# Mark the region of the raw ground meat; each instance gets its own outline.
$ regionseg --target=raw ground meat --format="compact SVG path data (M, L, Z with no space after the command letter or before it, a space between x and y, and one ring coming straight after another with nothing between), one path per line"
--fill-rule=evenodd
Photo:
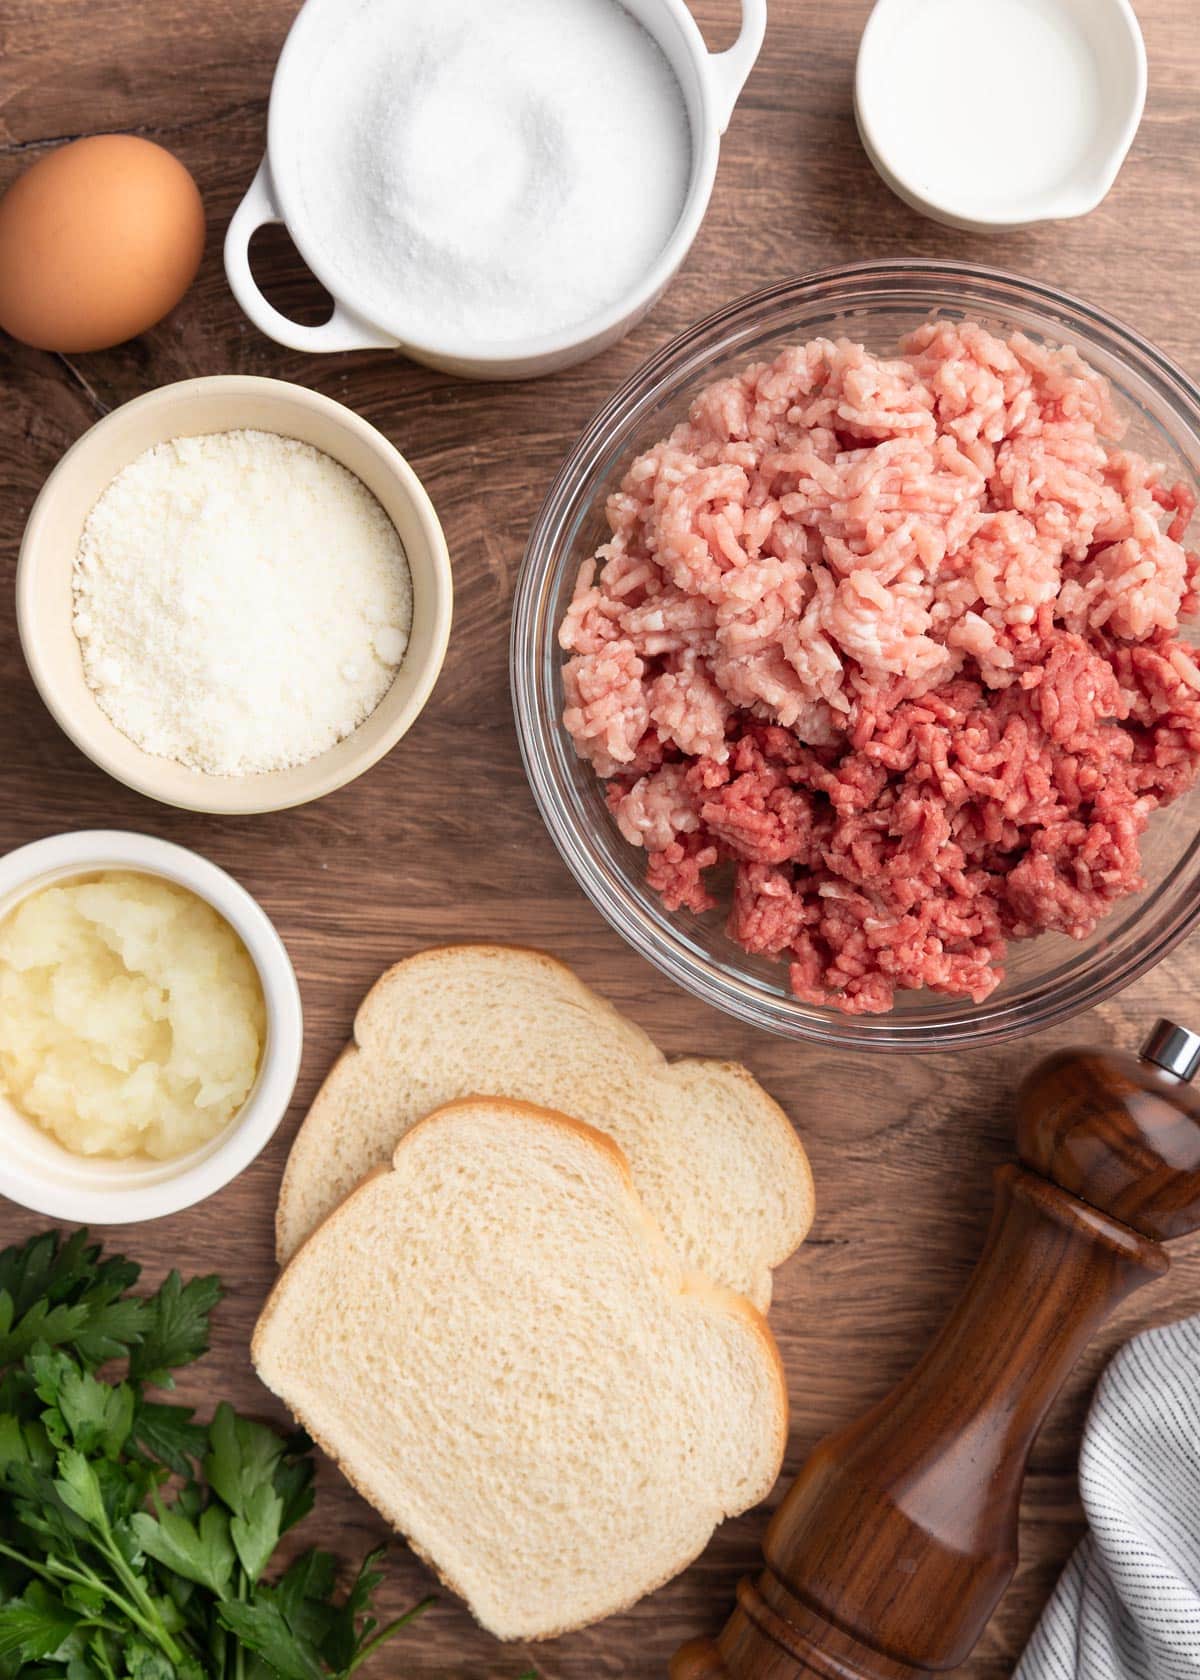
M559 639L567 653L565 726L602 779L622 834L648 852L647 877L669 908L712 909L708 871L733 865L729 934L748 951L785 958L797 998L855 1013L887 1011L898 988L927 987L981 1001L1002 981L1005 942L1055 930L1082 939L1117 900L1140 888L1139 838L1152 811L1190 788L1200 766L1200 671L1177 630L1199 611L1200 560L1181 546L1195 500L1119 441L1124 429L1105 382L1071 350L996 338L974 323L930 322L884 359L851 342L817 340L703 390L682 425L635 461L606 505L612 537L584 567Z

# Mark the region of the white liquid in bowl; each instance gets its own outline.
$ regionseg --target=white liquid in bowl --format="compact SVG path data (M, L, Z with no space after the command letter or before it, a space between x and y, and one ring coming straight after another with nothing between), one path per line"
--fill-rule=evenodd
M954 216L1016 222L1078 211L1097 185L1104 191L1103 175L1135 95L1133 72L1122 56L1125 40L1108 0L884 0L864 41L858 84L859 109L869 147L907 190Z

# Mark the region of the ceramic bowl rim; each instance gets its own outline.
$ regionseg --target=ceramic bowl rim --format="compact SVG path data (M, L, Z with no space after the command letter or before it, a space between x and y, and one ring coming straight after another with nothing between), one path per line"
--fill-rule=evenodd
M100 829L71 831L27 843L0 857L0 915L7 914L43 884L115 869L155 875L186 887L210 904L240 936L259 974L267 1015L267 1034L258 1075L247 1101L214 1144L210 1144L190 1166L185 1156L178 1170L152 1184L108 1188L98 1175L94 1187L54 1184L50 1175L5 1161L3 1192L9 1199L39 1214L76 1223L123 1224L166 1216L193 1205L216 1193L248 1167L271 1139L288 1110L300 1070L303 1041L303 1012L296 974L281 936L257 900L225 870L187 847L136 832ZM78 1172L86 1172L87 1157L72 1157ZM8 1122L0 1115L0 1136Z
M685 200L669 238L643 276L615 301L586 319L559 331L506 340L462 339L455 342L407 334L400 323L383 322L353 296L343 280L327 263L318 243L310 235L284 129L291 116L288 79L303 62L312 21L324 8L337 6L342 0L306 0L292 22L275 66L268 107L267 157L273 189L286 226L306 265L338 304L378 332L395 337L403 352L416 356L502 365L555 356L604 337L651 305L667 285L694 242L709 206L718 168L722 130L715 83L708 62L712 57L685 0L657 0L676 22L696 71L702 111L701 133L697 134L690 122L691 163ZM668 57L673 77L679 79L674 63Z
M853 95L854 114L861 142L873 167L890 190L912 209L958 230L987 232L1016 231L1046 221L1075 218L1092 212L1104 199L1113 186L1133 144L1144 113L1148 87L1148 65L1144 37L1131 0L1088 0L1089 4L1107 4L1125 30L1129 61L1134 71L1134 92L1118 135L1104 153L1105 165L1093 192L1059 206L1015 218L1010 214L977 213L918 189L889 160L870 115L870 100L863 95L871 51L888 15L907 0L875 0L859 41L855 64Z
M39 695L60 728L89 759L113 778L142 795L176 807L204 813L248 815L290 808L328 795L361 776L395 747L420 715L438 680L449 642L453 601L452 567L446 540L428 493L408 461L382 433L354 411L323 394L285 380L235 374L198 377L161 386L121 404L93 424L61 456L42 485L25 524L16 567L17 626L23 653ZM50 547L46 532L55 502L102 443L106 431L128 423L130 415L184 412L193 400L211 398L233 404L258 398L321 416L331 427L365 446L395 483L418 523L434 580L432 630L423 644L412 643L405 655L405 667L420 672L412 692L371 747L349 754L340 766L330 766L324 752L289 774L297 778L300 790L282 799L271 796L272 774L221 778L194 771L194 794L164 793L158 767L167 763L129 743L130 755L115 756L94 734L100 706L92 699L84 716L62 696L54 665L41 642L36 594L44 567L68 563ZM372 715L389 706L390 689Z

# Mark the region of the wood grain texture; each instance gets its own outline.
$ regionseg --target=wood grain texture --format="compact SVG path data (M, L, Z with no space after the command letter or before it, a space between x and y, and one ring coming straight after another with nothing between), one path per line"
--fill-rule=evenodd
M993 1223L976 1269L946 1322L913 1369L869 1411L819 1443L784 1496L763 1541L763 1572L738 1584L736 1608L715 1641L691 1640L671 1659L670 1680L813 1680L834 1674L847 1680L915 1680L964 1665L1016 1570L1021 1490L1032 1444L1063 1382L1110 1313L1133 1292L1165 1278L1171 1263L1160 1238L1200 1226L1198 1094L1178 1079L1125 1053L1079 1048L1039 1061L1020 1089L1018 1134L1022 1161L998 1169Z
M911 1365L959 1292L984 1238L994 1167L1011 1153L1011 1095L1033 1056L1078 1039L1133 1047L1159 1012L1200 1019L1194 952L1183 949L1130 991L1074 1025L1002 1050L897 1061L819 1053L767 1039L679 993L627 949L577 891L543 831L519 765L505 682L508 609L525 533L565 450L594 407L651 351L698 316L759 284L847 260L904 255L951 256L1001 264L1094 298L1200 374L1194 279L1200 236L1187 196L1200 138L1200 32L1192 0L1141 0L1152 78L1146 121L1112 196L1088 219L994 239L959 235L922 220L888 194L861 154L850 109L851 67L868 0L772 0L767 45L730 126L712 208L684 270L649 319L624 343L586 366L527 386L471 387L378 352L311 360L268 343L242 319L223 281L219 241L261 154L272 65L295 8L290 0L0 0L0 187L57 139L127 128L167 143L195 173L209 212L209 243L199 280L174 316L146 337L115 351L67 360L0 342L0 745L0 850L64 829L111 824L182 841L231 870L261 901L289 944L302 986L308 1035L295 1107L273 1144L237 1184L201 1209L118 1235L152 1271L219 1267L234 1287L218 1318L214 1353L186 1385L190 1397L278 1415L247 1365L247 1338L271 1276L271 1208L290 1135L348 1031L356 1002L386 964L433 941L476 936L541 943L634 1016L672 1053L701 1051L744 1059L793 1116L814 1161L819 1215L812 1239L779 1275L773 1319L790 1376L793 1419L788 1478L816 1440L876 1401ZM198 818L153 805L114 784L74 751L38 702L19 651L10 589L21 528L39 485L65 447L108 408L170 379L234 370L294 379L352 404L408 454L442 515L456 569L457 619L446 669L429 707L400 748L359 783L307 810L249 819ZM1022 1503L1020 1570L961 1680L1006 1677L1081 1527L1073 1468L1085 1402L1106 1353L1138 1327L1200 1309L1200 1242L1183 1239L1169 1281L1143 1290L1122 1308L1070 1381L1037 1445ZM686 1575L625 1616L531 1653L552 1680L650 1680L685 1637L714 1632L726 1616L737 1578L754 1564L767 1510L728 1523ZM381 1674L500 1676L520 1673L523 1654L498 1649L446 1598L410 1643L378 1663ZM351 1553L380 1537L379 1520L326 1468L309 1536ZM311 307L312 285L284 240L263 249L277 301ZM397 1547L387 1602L396 1607L428 1587L423 1567ZM735 0L705 0L696 8L714 47L732 36ZM0 1237L11 1241L45 1222L0 1202Z

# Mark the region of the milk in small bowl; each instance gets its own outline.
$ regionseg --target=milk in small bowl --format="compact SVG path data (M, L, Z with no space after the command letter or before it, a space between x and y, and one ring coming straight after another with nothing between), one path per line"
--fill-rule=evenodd
M1005 231L1045 220L1081 216L1097 206L1112 186L1141 120L1146 91L1146 56L1140 29L1129 0L877 0L862 39L856 71L855 110L863 146L886 183L908 204L937 220L968 231Z

